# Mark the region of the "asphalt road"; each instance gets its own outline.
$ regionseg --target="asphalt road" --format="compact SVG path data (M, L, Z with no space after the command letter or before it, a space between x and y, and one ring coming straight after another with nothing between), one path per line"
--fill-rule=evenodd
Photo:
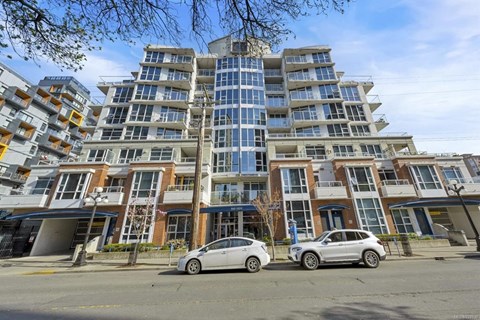
M244 271L211 272L190 276L170 270L158 271L130 271L35 275L0 276L0 319L113 319L282 319L480 319L480 259L453 259L442 261L428 260L385 262L377 269L368 269L361 266L327 266L315 271L305 271L299 267L288 263L271 265L257 274L250 274Z

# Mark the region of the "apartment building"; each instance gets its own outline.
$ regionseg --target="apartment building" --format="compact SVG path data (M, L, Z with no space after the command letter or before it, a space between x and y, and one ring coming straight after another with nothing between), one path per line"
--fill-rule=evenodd
M93 112L88 106L90 99L90 92L73 77L46 77L35 86L6 65L0 63L0 199L8 199L12 196L16 198L31 195L48 196L53 180L40 180L32 187L26 184L33 168L39 164L46 165L63 161L75 161L79 154L84 141L90 138L94 131L97 119ZM23 224L26 233L36 232L41 222L37 221ZM18 223L3 223L1 229L7 228L10 234L18 230ZM0 215L4 217L12 211L3 207Z
M296 220L300 239L314 237L331 228L362 228L378 234L414 232L423 235L436 235L436 223L447 229L463 229L470 238L474 233L458 199L447 194L448 180L457 179L465 185L464 198L471 213L479 222L480 184L473 182L462 156L454 154L431 154L417 151L410 135L403 133L383 133L388 124L385 115L375 113L381 105L379 97L368 95L374 85L370 80L350 79L337 69L331 55L331 48L324 46L285 49L279 53L271 53L267 44L251 39L244 41L225 37L209 43L209 54L198 54L193 49L162 46L147 46L138 70L132 72L132 77L123 81L98 83L98 88L106 95L103 105L91 106L92 110L99 113L99 120L91 140L85 142L81 154L74 162L60 161L54 165L39 164L29 175L27 185L32 188L52 180L49 195L23 195L0 200L0 205L13 213L8 219L37 219L42 222L31 253L35 255L70 249L82 241L91 209L82 200L99 185L110 202L98 204L92 237L101 236L102 242L125 243L139 241L126 214L130 207L152 203L157 218L141 237L141 241L163 244L170 239L189 239L193 189L196 161L201 161L201 203L198 240L199 244L230 235L242 235L262 239L265 227L251 202L261 192L280 193L282 218L277 228L276 241L288 237L287 220ZM197 160L198 127L203 115L205 123L203 158Z

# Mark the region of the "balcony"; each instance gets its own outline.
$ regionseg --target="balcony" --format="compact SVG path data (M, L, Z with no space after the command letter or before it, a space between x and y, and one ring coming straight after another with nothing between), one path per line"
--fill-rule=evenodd
M122 205L124 197L124 187L122 186L112 186L108 187L104 187L103 194L107 196L108 200L108 203L102 202L97 205L101 206Z
M289 118L271 118L267 120L267 127L269 131L269 132L273 132L290 131L291 121Z
M0 207L5 209L22 208L46 208L50 189L34 189L28 190L29 189L20 191L12 190L11 195L0 198Z
M372 116L376 117L376 120L374 120L374 123L376 127L377 131L381 131L382 130L389 125L389 123L386 118L384 114L378 115L373 114L375 115Z
M415 197L417 194L415 190L414 185L410 184L408 180L404 179L398 180L386 180L382 181L381 186L381 190L383 197Z
M311 55L305 56L307 55L293 55L289 56L285 56L285 71L288 72L300 69L308 68L312 68L318 66L330 66L334 65L334 64L329 57L324 59L320 59L314 60Z
M437 185L437 183L433 183L433 182L428 184L428 186L432 187L431 189L420 189L417 184L416 192L418 197L421 198L428 198L443 197L447 197L447 194L444 188L432 188L434 184Z
M215 69L198 69L197 72L197 78L202 77L213 78L215 75Z
M278 152L274 155L274 159L277 160L285 160L300 159L302 160L309 159L309 158L306 153L307 152L298 152L292 153L294 152L286 153L278 153Z
M190 72L194 72L193 57L190 55L181 55L171 54L169 55L165 55L163 59L159 61L153 62L141 62L142 65L158 65L167 68L171 68Z
M317 181L315 188L315 199L343 199L348 198L347 192L347 188L343 185L341 181Z
M164 196L163 203L173 204L176 203L191 203L193 196L193 185L169 185L164 193ZM202 195L202 199L206 199L203 197Z
M480 182L476 182L472 180L470 181L465 183L460 181L459 185L463 186L464 188L461 192L462 196L476 195L480 195Z
M179 113L173 112L166 112L168 113L164 113L157 115L159 116L154 117L153 121L157 123L161 123L163 127L167 127L173 129L181 129L183 130L187 128L186 118L186 114Z
M240 192L236 191L215 191L211 192L210 205L214 205L237 204L246 204L251 203L252 200L255 199L260 191L244 191Z
M371 111L372 112L373 112L379 108L382 104L378 95L367 95L368 104Z
M28 94L21 90L16 87L11 87L5 91L4 90L3 95L6 100L10 102L11 106L17 109L26 109L30 103L32 99Z
M283 84L265 84L265 89L266 93L276 93L281 94L279 93L284 93L284 89Z
M11 172L5 171L7 172L4 172L0 173L0 179L9 180L13 182L20 183L25 183L28 177L27 175Z
M181 174L193 174L195 171L196 162L196 158L194 157L183 157L178 160L180 161L175 161L176 165L175 170L176 173ZM210 163L207 162L202 164L202 176L205 176L211 174L211 167Z
M60 117L56 115L52 115L49 119L48 124L49 122L49 125L57 129L61 130L65 130L68 124L68 119L64 118L66 117L60 116L64 119L63 121L58 118Z

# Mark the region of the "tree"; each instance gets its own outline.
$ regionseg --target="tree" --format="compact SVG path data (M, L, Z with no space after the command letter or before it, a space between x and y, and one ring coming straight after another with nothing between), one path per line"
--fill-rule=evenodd
M291 20L295 21L312 14L327 14L329 10L343 13L345 7L351 0L200 0L171 1L167 0L111 0L107 1L87 0L0 0L0 52L4 53L8 47L24 59L36 61L41 57L50 59L59 66L74 70L80 70L86 58L85 51L100 50L104 41L122 41L130 43L149 40L178 46L187 36L203 45L218 31L242 39L252 37L268 43L274 48L294 33L286 24ZM189 16L187 24L181 17ZM187 30L182 30L183 25L189 25Z
M139 249L143 239L144 234L163 213L162 211L158 210L155 211L155 207L153 199L150 195L147 199L146 204L142 205L136 203L136 199L132 201L127 210L127 220L131 227L131 231L136 237L137 241L133 245L133 250L130 250L127 265L132 266L136 265Z
M275 235L279 219L281 218L281 199L278 190L273 193L274 194L270 197L267 192L258 193L258 195L252 202L260 216L263 222L267 227L272 247L272 260L275 261Z

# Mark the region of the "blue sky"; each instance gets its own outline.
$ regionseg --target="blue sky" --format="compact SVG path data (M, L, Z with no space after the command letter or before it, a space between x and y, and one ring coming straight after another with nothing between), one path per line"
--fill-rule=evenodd
M383 104L375 113L385 115L390 124L383 132L406 132L413 136L418 150L433 153L451 152L480 154L480 6L477 0L404 0L389 1L381 0L355 0L346 9L343 15L332 12L325 16L312 16L290 24L296 34L295 39L291 38L279 49L323 44L331 47L337 71L345 71L345 77L371 76L376 85L369 94L378 94ZM141 43L131 47L119 43L105 45L103 51L88 53L88 60L83 70L75 74L69 71L63 72L47 61L40 67L16 57L12 60L1 57L2 61L31 81L35 83L46 75L73 75L90 89L95 97L101 95L95 88L95 84L103 79L109 81L111 76L129 76L131 71L136 71L143 52ZM192 42L186 42L182 46L196 48ZM218 37L223 35L219 30Z

